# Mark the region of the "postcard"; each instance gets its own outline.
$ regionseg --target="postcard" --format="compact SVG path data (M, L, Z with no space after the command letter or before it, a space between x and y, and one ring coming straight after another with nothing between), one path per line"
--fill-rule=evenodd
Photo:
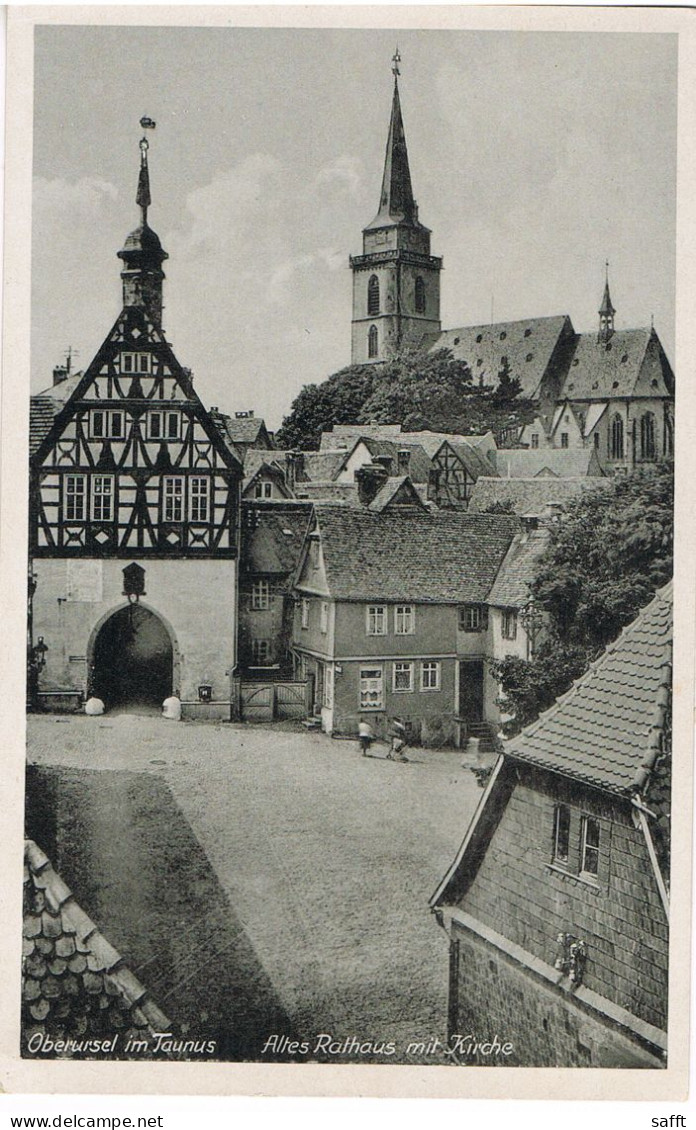
M3 729L5 744L1 975L7 1008L0 1038L0 1085L9 1092L683 1099L687 1093L694 615L693 318L694 28L682 9L497 7L58 7L9 9L2 435Z

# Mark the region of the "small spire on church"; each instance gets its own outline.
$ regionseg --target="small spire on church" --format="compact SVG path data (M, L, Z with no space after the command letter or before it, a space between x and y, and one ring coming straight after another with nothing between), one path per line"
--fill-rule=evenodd
M155 323L161 326L162 302L162 283L165 278L161 263L169 257L162 247L158 236L150 227L147 221L147 214L151 201L148 162L149 144L144 134L140 142L140 164L136 197L136 203L142 212L139 226L129 234L122 249L117 254L124 264L121 276L123 283L123 306L144 308ZM146 116L139 120L142 130L153 130L156 122Z
M599 330L598 341L607 343L614 334L614 316L616 312L611 300L608 275L609 261L605 261L605 285L603 297L599 310Z
M392 72L394 76L393 101L385 157L385 163L378 216L373 225L380 221L387 223L402 222L412 225L417 224L417 210L413 194L405 135L400 102L398 81L401 57L397 48L392 59Z

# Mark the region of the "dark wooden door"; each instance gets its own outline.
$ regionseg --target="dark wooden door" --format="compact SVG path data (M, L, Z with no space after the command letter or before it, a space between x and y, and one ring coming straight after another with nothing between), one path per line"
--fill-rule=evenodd
M461 661L459 665L459 717L468 724L484 721L484 673L482 660L474 660L472 661Z

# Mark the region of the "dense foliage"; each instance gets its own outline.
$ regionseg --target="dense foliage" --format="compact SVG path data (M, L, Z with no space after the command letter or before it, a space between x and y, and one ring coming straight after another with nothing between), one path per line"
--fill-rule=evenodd
M494 674L500 683L502 708L512 718L505 728L508 736L517 732L552 704L636 615L660 587L671 578L673 547L673 465L667 462L612 479L606 490L590 491L569 505L566 517L552 530L550 546L542 559L531 593L535 606L546 613L549 625L530 663L511 656L493 665Z
M460 434L482 434L491 429L496 433L532 419L534 414L531 403L520 397L520 383L511 375L507 365L501 368L495 386L475 382L468 364L453 357L451 351L444 349L431 354L412 351L379 365L356 365L342 370L321 384L306 386L295 400L276 437L282 447L312 450L318 448L321 432L337 424L400 423L407 430L429 429Z

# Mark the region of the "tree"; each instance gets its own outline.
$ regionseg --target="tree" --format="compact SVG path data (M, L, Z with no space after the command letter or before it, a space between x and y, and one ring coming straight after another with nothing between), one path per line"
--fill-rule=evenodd
M319 445L321 432L337 424L400 423L409 430L427 429L462 434L479 434L489 430L498 431L533 418L531 404L520 397L520 383L502 368L495 385L476 383L467 362L454 357L449 349L427 354L417 350L406 350L400 356L379 365L359 365L346 368L319 385L306 386L295 400L276 437L281 446L314 449Z
M587 492L569 505L565 518L552 529L550 546L542 558L530 593L536 606L547 614L549 628L530 663L512 656L493 664L493 673L501 685L501 706L512 717L504 728L508 736L518 732L555 701L638 613L672 574L673 546L673 465L668 461L612 479L605 488Z

